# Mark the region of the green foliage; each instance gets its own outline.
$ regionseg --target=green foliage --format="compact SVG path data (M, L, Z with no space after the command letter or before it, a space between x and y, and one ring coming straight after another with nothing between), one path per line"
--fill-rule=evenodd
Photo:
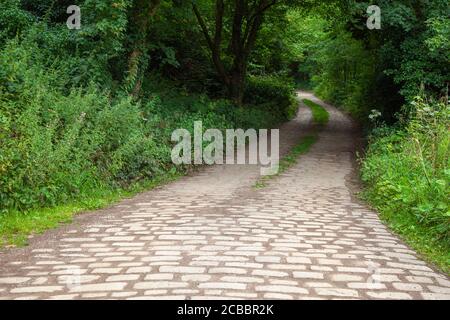
M63 64L55 63L57 68L48 68L46 59L47 51L40 52L33 37L24 41L12 40L0 51L0 210L5 211L18 210L23 211L39 207L51 206L82 198L98 189L114 189L127 187L139 181L155 179L165 173L184 169L173 167L170 156L172 144L170 140L172 131L177 128L192 128L195 120L202 120L205 128L256 127L272 126L280 120L278 110L250 105L238 110L227 100L211 100L205 95L192 95L164 84L171 89L156 96L150 85L146 89L152 93L140 103L135 103L126 95L114 95L107 91L101 90L93 83L86 87L67 90L62 84L66 83Z
M153 177L160 165L162 150L151 138L146 136L145 125L138 106L131 103L129 98L118 98L111 102L107 94L96 89L92 86L85 89L73 89L67 96L51 85L57 75L57 71L43 73L38 57L29 55L29 49L13 41L0 52L1 60L0 70L4 71L0 78L0 116L5 125L2 129L0 190L1 210L12 208L22 210L38 206L52 205L69 199L105 184L113 184L146 176ZM136 166L139 170L132 170Z
M368 31L365 26L365 10L370 3L365 1L286 1L266 11L255 42L241 39L251 50L244 54L233 45L232 18L236 2L225 1L222 38L217 51L225 69L248 73L243 106L238 108L224 98L229 94L211 62L211 53L205 46L203 33L192 11L191 2L131 0L79 0L82 13L82 30L69 30L66 26L68 0L0 0L0 213L0 234L26 233L46 228L66 218L52 210L42 213L39 208L75 203L73 209L92 195L101 198L165 177L183 173L185 168L172 166L170 133L177 128L192 129L194 121L202 119L204 128L269 128L295 115L298 106L293 95L295 84L309 84L320 96L341 106L363 120L374 109L379 110L383 119L393 122L400 111L404 129L378 129L382 134L373 137L363 168L363 178L368 186L368 197L402 233L420 230L424 242L429 231L434 245L438 242L448 250L449 233L448 188L448 104L418 102L400 108L421 90L436 98L447 91L449 77L449 8L447 0L432 0L424 2L379 0L383 15L382 31ZM197 4L206 21L208 32L214 33L214 7L212 1L198 0ZM326 111L306 101L318 123L327 122ZM151 4L158 4L154 13L148 12ZM140 95L131 91L142 86ZM243 31L250 25L242 22ZM247 23L256 21L249 15Z
M408 237L416 237L415 233L423 234L416 242L422 243L421 247L445 248L446 252L450 252L450 220L449 189L450 173L448 169L450 164L449 137L450 109L448 103L438 102L427 102L417 97L412 106L415 112L406 129L391 129L384 127L377 129L371 137L369 149L362 166L362 178L368 187L365 196L383 215L397 229ZM447 261L447 269L450 261Z
M448 17L450 13L450 7L446 0L432 0L427 2L413 4L409 1L382 1L380 4L382 11L386 13L384 20L383 36L388 39L379 40L380 46L380 53L382 57L392 62L387 63L385 73L393 77L395 82L401 86L401 93L409 102L415 97L420 87L426 89L429 94L442 95L445 91L450 77L448 65L449 63L448 42L443 39L448 39L450 24Z
M33 23L34 19L32 15L28 12L21 10L20 5L20 0L2 0L1 3L2 9L0 12L0 45L2 45L6 39L12 38L19 34Z
M346 8L338 10L335 17L325 19L318 17L310 21L311 13L297 13L306 21L297 33L309 35L311 39L318 39L314 44L301 39L300 35L295 41L302 43L299 47L303 48L303 60L299 67L302 86L307 79L311 80L313 89L319 96L344 108L360 120L364 121L372 109L380 110L384 119L391 123L396 121L396 113L400 112L404 103L411 101L420 90L425 90L427 94L437 98L446 92L450 76L448 67L449 63L448 44L450 7L448 1L442 0L414 3L408 0L396 1L385 0L377 2L382 12L382 30L368 30L366 26L366 8L373 3L365 1L352 1L347 3Z
M14 210L8 212L8 214L0 214L0 247L7 246L18 246L27 244L28 236L34 234L43 232L49 229L57 227L62 223L71 223L73 215L91 210L95 210L109 206L117 202L126 197L131 197L142 191L146 191L160 185L174 180L179 178L180 173L170 171L159 176L152 180L148 180L134 185L126 190L102 188L93 190L79 198L67 203L48 208L38 208L29 210L25 213L20 211Z
M323 46L316 54L314 59L317 65L319 71L312 78L316 93L322 98L341 106L358 118L365 118L371 105L368 94L374 81L375 73L374 67L375 63L373 56L363 47L362 43L356 40L352 39L350 34L344 32L340 34L335 38L332 38L325 42Z
M303 103L306 105L311 109L313 117L313 122L318 125L322 126L327 124L329 120L329 114L326 110L326 109L310 100L304 98Z
M426 22L429 29L428 31L429 37L425 41L430 51L430 52L439 54L446 57L450 62L450 44L448 40L450 37L450 24L449 20L444 17L433 17Z
M246 87L244 103L254 105L259 105L259 107L272 113L281 121L288 119L292 119L295 115L297 110L297 101L294 95L294 85L291 79L286 77L274 76L250 76Z

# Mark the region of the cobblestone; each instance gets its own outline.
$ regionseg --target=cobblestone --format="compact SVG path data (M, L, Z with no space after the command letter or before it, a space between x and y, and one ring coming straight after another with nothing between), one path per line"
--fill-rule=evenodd
M356 132L351 121L333 107L325 105L330 113L330 123L320 134L319 141L292 167L267 183L265 188L257 190L251 187L259 177L259 166L214 166L201 169L196 174L124 201L115 206L77 217L75 223L35 236L28 247L0 251L0 299L160 299L444 299L450 299L450 281L448 276L435 271L384 226L376 213L352 197L357 183L353 158ZM310 112L302 107L299 116L281 128L281 153L285 152L310 130ZM301 97L317 101L312 95L302 92Z

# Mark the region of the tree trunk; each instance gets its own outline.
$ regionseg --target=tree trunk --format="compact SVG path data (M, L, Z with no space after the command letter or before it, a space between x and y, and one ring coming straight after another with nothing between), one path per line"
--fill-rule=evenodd
M155 14L160 3L160 0L150 0L150 4L147 0L137 0L133 9L133 13L132 15L136 24L136 31L139 36L134 45L128 60L128 70L125 82L125 87L131 96L135 98L139 95L142 84L142 79L139 75L142 71L140 69L142 57L147 48L147 41L148 27L151 17Z
M236 72L237 73L233 73L229 87L229 93L230 97L235 105L240 107L243 104L244 90L245 81L240 73Z
M239 107L242 107L245 90L245 81L247 74L247 61L243 55L235 57L234 65L231 71L231 78L230 83L228 87L230 97L235 104Z
M197 19L205 38L209 48L211 52L212 61L217 72L219 77L225 86L229 87L230 83L230 79L226 71L223 63L221 57L221 48L222 38L223 24L224 12L225 8L223 0L217 0L215 7L215 29L214 38L211 37L208 28L197 7L195 4L192 5L194 13Z
M255 3L250 7L249 2L245 0L234 0L234 9L231 24L231 37L229 47L231 51L233 59L233 66L227 70L224 65L221 58L221 48L223 25L225 9L224 0L216 0L215 5L215 32L213 37L211 36L206 23L195 3L192 4L193 10L196 16L209 48L211 52L211 57L215 68L224 85L227 87L230 99L238 106L242 106L244 95L248 60L256 40L258 32L262 25L264 13L273 5L277 4L277 0L261 0Z

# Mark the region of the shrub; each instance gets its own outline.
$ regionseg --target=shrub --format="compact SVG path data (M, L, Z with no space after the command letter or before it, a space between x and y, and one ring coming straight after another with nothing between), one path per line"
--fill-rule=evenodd
M295 116L297 108L297 102L294 95L294 85L292 80L287 78L265 75L267 76L251 76L249 77L245 92L245 97L244 102L251 105L259 105L259 107L272 113L281 120L280 121L293 118Z
M184 169L173 167L170 154L173 144L170 140L172 131L177 128L193 129L193 121L202 120L204 128L259 128L272 126L278 119L270 109L254 106L238 109L226 100L211 100L205 95L188 95L182 89L170 88L158 96L151 89L152 95L145 98L142 105L134 102L126 95L114 95L91 84L84 88L64 88L67 69L57 62L54 69L47 65L45 58L32 39L21 42L14 38L0 52L0 212L14 210L24 211L37 207L52 206L82 197L100 188L107 190L128 187L140 180L153 179L169 171Z
M145 178L151 178L165 169L170 158L169 145L160 144L150 135L139 106L126 97L117 97L113 99L108 92L100 91L93 85L83 89L72 89L67 96L54 83L58 77L58 73L50 69L44 72L40 58L33 49L12 41L0 52L0 124L0 210L16 209L23 210L39 206L51 206L77 197L99 187L111 188Z
M360 120L366 119L372 103L370 95L374 80L375 74L375 70L374 66L376 62L371 52L365 48L361 42L352 38L347 32L341 32L337 37L323 43L326 44L318 51L316 59L320 70L312 78L315 93L324 100L329 101L343 108L354 116Z
M369 149L362 166L362 178L368 187L366 196L385 216L389 220L396 221L403 228L414 228L420 226L429 231L431 238L450 248L450 226L449 183L450 179L449 160L449 150L450 136L448 135L450 115L449 103L439 102L426 102L418 97L413 104L415 112L406 128L398 129L378 128L371 137Z
M2 10L0 10L0 45L3 45L6 40L14 37L19 34L24 30L28 28L33 23L34 19L32 15L28 12L21 9L20 6L20 0L9 0L5 1L2 1Z

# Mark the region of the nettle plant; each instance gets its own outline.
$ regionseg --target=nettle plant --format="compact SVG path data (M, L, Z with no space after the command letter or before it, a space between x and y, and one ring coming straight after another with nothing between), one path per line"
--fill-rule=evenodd
M450 140L448 136L448 132L450 128L450 107L447 101L443 100L438 102L428 101L421 97L416 97L412 104L414 108L414 114L409 124L408 131L415 147L415 153L421 163L427 162L430 166L432 172L423 171L427 177L447 168L449 163L449 144Z

